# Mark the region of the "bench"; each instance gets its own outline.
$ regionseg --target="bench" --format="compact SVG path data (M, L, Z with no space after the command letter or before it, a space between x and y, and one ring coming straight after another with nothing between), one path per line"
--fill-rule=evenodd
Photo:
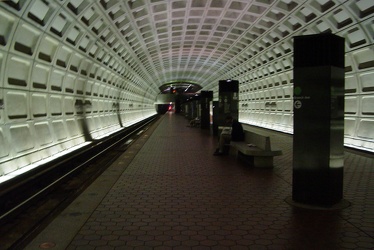
M273 157L276 156L282 155L282 151L278 149L271 148L270 136L258 134L250 131L245 130L245 141L239 141L241 142L233 141L230 142L230 155L234 155L238 158L244 160L252 165L256 167L267 168L273 168Z

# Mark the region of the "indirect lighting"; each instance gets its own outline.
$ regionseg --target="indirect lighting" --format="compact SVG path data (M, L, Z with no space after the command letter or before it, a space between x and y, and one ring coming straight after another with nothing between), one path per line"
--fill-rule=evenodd
M81 144L80 144L58 153L50 157L44 159L32 164L30 164L17 170L5 175L0 177L0 183L2 183L11 179L17 176L25 173L31 170L49 162L65 155L76 150L92 143L93 142L86 142Z
M185 89L184 93L185 92L189 91L190 87L191 89L191 84Z
M99 140L104 138L111 134L115 133L123 129L123 127L119 127L116 129L111 130L109 133L100 134L96 136L93 135L93 137L95 140Z
M133 142L133 139L130 139L126 141L125 144L125 145L129 145L130 144Z
M2 176L0 176L0 183L2 183L11 179L17 176L27 172L38 167L61 157L65 155L81 148L92 143L91 141L88 141L69 148L44 159L28 165L22 166L17 170L11 172ZM125 127L120 127L104 134L94 137L96 139L103 138L108 136L120 130L125 129L123 128L129 126L130 126L139 122L147 118L152 116L154 114L150 114L150 115L140 118L132 120L128 122L124 122L124 126Z

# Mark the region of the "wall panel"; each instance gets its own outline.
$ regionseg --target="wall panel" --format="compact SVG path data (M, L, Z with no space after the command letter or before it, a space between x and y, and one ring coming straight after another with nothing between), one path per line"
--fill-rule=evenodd
M81 77L77 77L79 78L76 78L75 85L75 93L79 95L83 95L84 93L84 91L86 79Z
M52 124L53 133L57 142L65 140L68 138L67 132L64 121L61 119L55 119L57 120L53 120L51 124Z
M0 129L2 124L3 125L5 122L5 103L4 92L0 87Z
M67 117L72 116L77 113L76 112L78 107L76 105L76 99L72 96L66 96L64 97L63 98L63 107L64 115ZM59 106L58 110L60 108ZM59 100L60 102L60 99Z
M27 123L23 124L16 124L11 126L9 130L10 131L11 145L12 149L14 150L16 154L23 153L27 151L29 151L35 148L34 136L33 135L31 129L31 125L30 123Z
M365 48L355 51L352 53L357 69L360 70L371 68L373 68L374 66L374 55L373 46Z
M345 82L345 93L349 94L350 93L357 93L357 92L359 88L357 79L355 75L347 75L346 73Z
M63 90L66 92L64 93L73 94L74 94L75 87L76 75L71 74L67 74L66 76L65 74Z
M65 73L62 71L54 69L52 69L50 80L50 90L52 91L61 92L62 90L64 81Z
M29 94L26 92L19 91L15 90L7 90L9 91L5 91L5 108L6 122L22 121L26 121L29 117Z
M38 24L42 26L44 26L49 20L52 14L53 10L51 4L49 4L41 0L35 0L31 5L27 11L27 15L25 18Z
M77 121L75 118L68 118L70 119L66 119L66 124L67 130L68 132L70 137L73 138L81 135L81 132L78 126Z
M58 48L59 43L58 40L57 40L50 36L46 35L44 35L42 39L39 48L38 46L37 58L42 61L51 63L55 55Z
M10 43L8 42L12 39L14 32L15 26L17 18L10 13L5 12L4 10L0 9L0 45L4 47L6 49L8 49Z
M362 119L359 121L358 128L358 132L357 136L362 138L364 139L368 139L373 140L374 138L374 120L370 119Z
M73 54L71 57L70 64L70 68L69 66L70 71L77 73L80 71L80 67L81 63L83 60L83 56L82 56L78 54L74 53Z
M10 50L15 52L13 53L20 53L23 55L33 56L38 43L41 36L41 32L27 23L21 21L18 25L13 42L12 50Z
M1 86L0 92L4 86L4 77L5 73L4 75L5 59L5 54L0 48L0 74L1 72L0 77L0 88ZM2 101L2 95L0 98Z
M361 92L365 93L369 92L374 93L374 72L366 72L359 75L359 79L361 84ZM373 66L374 68L374 63Z
M57 52L55 64L60 67L64 69L66 69L68 66L70 62L70 58L71 58L73 52L69 47L65 46L61 46L58 50Z
M364 116L366 116L374 118L374 96L364 96L362 97L361 114ZM374 130L374 127L373 128Z
M3 128L0 128L0 160L3 158L6 158L4 157L9 156L9 147L8 140L7 140L5 135L4 130ZM0 169L0 177L1 175L1 167Z
M34 125L35 133L35 137L38 144L41 147L47 146L52 144L53 142L53 138L52 133L49 122L48 121L45 121L41 122L36 122Z
M32 93L31 96L31 107L32 117L35 119L44 119L47 117L48 113L48 97L46 93Z
M40 91L47 90L48 84L49 83L50 67L37 63L36 65L35 63L32 69L32 81L31 79L32 85L30 86L31 90Z
M344 129L344 133L346 136L353 137L355 136L356 126L357 123L355 118L353 117L347 117L345 118Z
M9 55L8 57L7 66L5 74L5 83L4 87L13 88L24 89L29 87L29 77L31 69L32 64L31 60L17 56L13 55Z
M49 99L49 115L53 117L55 117L62 116L63 112L63 97L58 95L51 95Z

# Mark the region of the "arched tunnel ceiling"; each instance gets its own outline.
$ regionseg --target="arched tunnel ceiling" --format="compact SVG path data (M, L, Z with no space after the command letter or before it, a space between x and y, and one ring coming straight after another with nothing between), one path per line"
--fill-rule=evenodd
M99 1L113 24L112 29L121 34L123 39L127 42L126 47L130 47L135 60L140 62L143 68L138 70L145 82L154 82L158 86L168 82L186 80L198 83L203 86L216 80L217 76L223 75L237 56L268 28L278 22L297 4L287 1L267 1L259 0L255 1L213 0L167 1L148 1L144 0L128 1L113 0L109 1ZM139 67L140 63L134 66Z
M296 35L330 32L336 33L358 22L360 18L367 18L373 15L374 9L372 0L201 0L68 0L54 1L34 0L31 5L29 1L10 0L2 3L10 6L19 11L24 11L25 15L50 31L107 65L111 66L105 57L115 58L116 64L123 62L124 70L120 74L144 90L152 89L155 93L164 84L172 82L191 82L199 84L203 89L212 89L218 80L239 76L250 69L292 52L292 37ZM369 35L362 35L354 30L349 34L344 34L354 43L361 42L356 40ZM284 67L290 70L291 64Z
M238 67L248 59L280 40L285 40L286 45L292 38L293 33L314 20L317 20L319 16L346 1L315 0L313 1L297 0L170 0L101 0L100 4L106 12L108 19L113 24L110 29L118 34L121 40L126 42L126 50L130 49L130 54L134 61L135 71L139 73L144 82L153 82L158 87L165 83L169 82L185 80L198 83L203 87L216 82L225 76L229 71ZM329 21L344 25L353 22L350 13L343 11L338 12ZM334 32L321 25L320 30L304 30L303 33ZM357 9L363 9L370 3L363 1L350 1L354 4L358 4ZM87 8L84 15L89 19L88 13L92 10ZM76 6L78 10L82 4Z

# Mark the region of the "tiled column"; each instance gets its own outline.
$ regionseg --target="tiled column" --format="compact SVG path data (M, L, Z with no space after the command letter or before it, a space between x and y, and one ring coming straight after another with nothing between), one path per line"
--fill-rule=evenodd
M331 206L339 202L343 197L344 124L344 39L331 34L300 36L294 38L294 124L293 159L293 190L292 197L295 202L311 205L322 206Z

